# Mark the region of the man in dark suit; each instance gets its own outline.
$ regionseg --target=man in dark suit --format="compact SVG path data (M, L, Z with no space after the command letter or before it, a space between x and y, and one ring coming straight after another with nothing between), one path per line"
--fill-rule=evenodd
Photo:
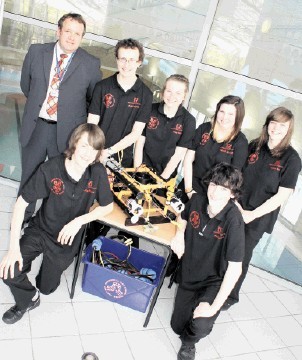
M27 99L22 122L20 139L22 147L22 173L19 194L25 184L41 163L45 161L46 157L51 158L60 154L65 150L71 133L79 124L86 122L87 116L87 110L96 83L101 80L100 61L79 47L81 41L85 33L86 27L85 21L80 14L68 13L59 20L57 32L58 41L54 43L31 45L23 63L21 78L21 88ZM25 220L26 222L32 214L35 206L29 205Z

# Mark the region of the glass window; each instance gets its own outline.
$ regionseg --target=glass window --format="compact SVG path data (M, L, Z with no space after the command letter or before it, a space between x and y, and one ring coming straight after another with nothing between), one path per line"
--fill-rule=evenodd
M302 137L302 122L298 120L302 117L302 102L262 89L257 88L235 80L226 78L215 74L203 71L199 71L198 76L193 91L190 103L190 107L193 112L196 111L207 118L211 118L215 111L217 102L223 97L230 94L239 96L244 100L245 106L245 116L243 124L243 131L249 140L256 138L259 134L268 113L273 109L279 106L284 106L290 109L293 113L296 119L295 124L295 131L293 139L293 144L296 150L302 155L302 144L300 140Z
M190 67L171 61L146 55L145 56L143 63L138 69L137 73L148 87L150 88L153 93L154 99L155 102L160 101L160 93L166 78L173 74L181 74L188 77L190 72ZM114 51L114 46L99 43L90 41L84 39L82 42L81 47L95 56L101 59L101 67L104 79L114 74L117 70L117 66Z
M264 81L286 88L298 91L302 91L302 82L297 80L297 69L301 69L302 63L302 50L301 46L302 36L301 30L302 20L302 2L294 0L259 0L255 1L245 0L234 0L231 7L229 0L220 0L202 61L203 63L211 65Z
M20 88L20 82L22 63L29 47L33 43L44 43L51 42L56 40L56 36L54 31L49 30L6 19L4 18L0 40L1 51L0 60L0 110L1 114L0 129L0 175L6 177L19 181L21 176L20 144L18 140L20 132L21 123L26 99ZM103 72L105 76L114 72L110 67L113 59L108 60L108 53L113 52L108 45L84 40L82 46L89 52L97 56L102 58Z
M0 77L0 104L2 117L0 127L0 175L16 180L20 180L21 171L20 152L18 139L25 102L26 100L20 89L20 82L22 63L29 47L31 43L42 43L51 42L56 40L56 36L54 31L40 28L35 26L4 19L0 43L2 49L0 61L1 70ZM154 97L154 101L160 101L160 91L166 78L172 74L179 73L188 76L191 68L167 60L146 56L143 64L139 69L138 73L146 84L152 90ZM101 59L101 67L103 74L103 78L110 76L116 72L116 62L113 46L84 39L81 45L88 52Z
M0 105L1 109L0 134L0 175L6 177L16 180L20 180L21 174L20 147L18 139L20 131L21 121L26 98L21 92L20 85L21 67L26 51L26 46L28 39L26 29L26 25L18 23L14 23L4 18L0 40L1 51L0 64Z
M35 18L56 24L59 18L65 13L70 11L73 2L76 6L71 10L83 15L87 23L87 31L114 39L120 39L132 37L141 41L146 47L190 59L194 58L199 39L202 29L210 0L203 1L191 0L164 1L160 0L153 1L149 0L131 0L125 1L121 0L111 1L107 0L95 1L64 1L42 0L38 2L19 0L9 0L5 2L5 10L13 13Z
M217 9L203 56L202 63L296 91L302 92L302 83L299 78L301 66L301 19L302 1L284 0L234 0L231 7L228 0L219 0ZM170 54L193 60L211 0L175 0L171 1L157 0L93 0L89 1L59 0L5 0L5 11L54 24L63 14L72 11L82 14L87 23L87 31L98 35L117 40L130 37L140 40L145 47L162 52L167 59ZM0 42L1 49L0 56L0 175L20 181L21 167L18 137L25 101L19 85L22 65L25 54L32 43L43 43L55 41L55 31L4 18ZM189 109L200 123L213 116L217 102L225 95L234 94L242 97L245 103L246 114L242 129L249 140L257 137L269 111L278 106L282 105L292 110L296 119L293 147L302 155L302 123L300 119L302 115L302 103L287 97L204 71L199 71L193 90ZM252 263L301 285L302 274L301 253L302 213L301 195L302 191L302 175L301 173L294 193L282 208L273 233L262 238L254 253ZM175 62L146 55L143 65L138 69L138 73L153 93L154 101L160 101L160 92L166 78L173 73L179 73L189 77L191 68ZM104 79L116 72L116 62L114 54L114 46L84 39L81 46L100 59Z
M181 74L188 77L191 69L187 66L181 65L175 62L149 56L146 56L143 65L138 69L138 73L142 78L146 85L150 88L153 93L154 102L160 102L160 93L166 78L173 74Z

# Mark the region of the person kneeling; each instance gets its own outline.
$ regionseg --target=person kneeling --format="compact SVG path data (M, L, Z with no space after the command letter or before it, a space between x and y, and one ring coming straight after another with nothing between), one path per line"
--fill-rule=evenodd
M101 218L113 210L113 200L104 166L97 162L104 147L105 140L103 132L96 124L83 124L74 130L69 141L69 146L64 155L60 155L49 160L42 164L21 191L14 208L12 219L9 251L0 264L0 276L9 287L14 297L16 304L4 313L2 320L8 324L12 324L20 320L27 311L36 308L40 303L40 293L47 295L55 291L59 285L62 273L72 262L79 249L83 229L85 224ZM24 234L20 240L21 227L27 205L38 199L43 199L41 207L38 211L36 216L30 219L28 227L24 229ZM36 278L36 287L32 285L27 276L31 268L32 261L40 254L44 254L39 272ZM89 210L94 201L98 201L100 205L90 212Z
M200 339L209 335L225 301L236 283L241 273L244 254L244 224L242 216L235 202L241 193L242 179L241 172L230 164L220 163L213 167L203 179L208 186L207 195L194 194L179 217L178 221L180 225L171 243L171 248L181 260L180 268L177 274L179 286L176 295L173 313L171 320L171 326L174 332L179 335L182 342L178 355L178 360L194 360L196 351L195 345Z

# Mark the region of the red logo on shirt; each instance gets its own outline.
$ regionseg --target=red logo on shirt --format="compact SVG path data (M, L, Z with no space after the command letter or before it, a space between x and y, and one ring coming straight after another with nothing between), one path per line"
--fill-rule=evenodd
M173 128L170 129L174 132L172 133L174 133L178 135L181 135L183 131L183 125L181 124L175 124L177 125Z
M218 240L222 240L224 238L225 234L223 231L223 228L219 226L218 226L216 230L214 232L214 237L218 239Z
M270 169L276 171L281 171L281 170L283 167L278 159L277 161L274 162L276 163L270 164L269 165Z
M128 107L135 108L139 108L141 105L140 101L139 103L139 98L135 97L134 98L132 102L130 100L128 103Z
M200 217L198 212L196 211L192 211L189 218L190 220L190 222L193 228L198 228L200 224Z
M202 133L201 143L199 143L203 146L207 143L210 137L210 134L208 133L204 133L203 135Z
M115 104L115 99L113 95L109 93L104 96L103 102L106 108L109 108L114 106Z
M224 146L221 146L220 148L220 152L221 152L225 153L229 155L233 155L234 154L234 150L232 146L233 145L229 143Z
M93 187L93 181L89 180L91 181L88 181L86 189L84 191L88 193L95 193L96 187Z
M53 178L51 181L51 186L52 184L51 191L56 195L60 195L64 193L65 186L62 180L63 179L57 178Z
M250 155L248 159L248 163L250 164L253 164L258 161L259 155L258 157L258 153L254 153L250 154Z
M148 129L156 129L158 127L159 123L159 122L158 118L154 117L151 116L147 126Z

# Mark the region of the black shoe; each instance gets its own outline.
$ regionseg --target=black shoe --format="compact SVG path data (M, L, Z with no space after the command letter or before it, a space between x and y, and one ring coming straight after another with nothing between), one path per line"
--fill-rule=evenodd
M38 297L35 301L31 301L29 305L26 309L19 309L17 305L15 305L8 310L3 314L2 320L7 324L13 324L20 320L27 311L32 310L40 305L40 295L38 295Z
M183 343L182 344L177 356L177 360L194 360L196 352L195 345L187 345Z

